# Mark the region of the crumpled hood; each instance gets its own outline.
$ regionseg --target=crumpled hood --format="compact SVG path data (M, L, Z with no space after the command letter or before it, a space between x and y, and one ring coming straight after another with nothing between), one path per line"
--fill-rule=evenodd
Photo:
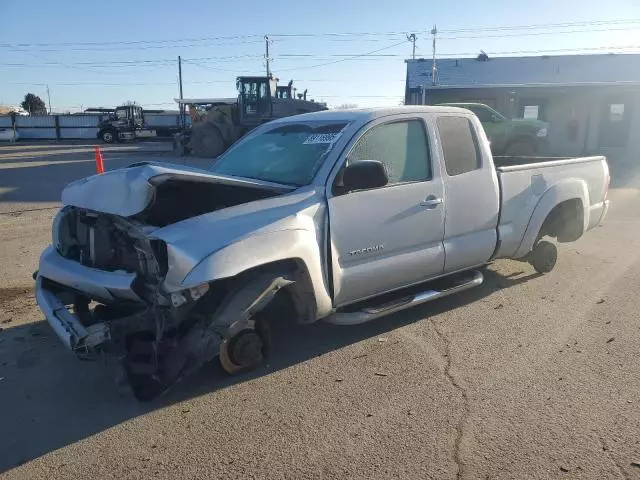
M280 191L286 191L291 189L277 184L256 180L244 179L215 174L201 169L165 163L138 163L125 168L109 171L73 182L66 186L62 193L62 204L127 217L140 213L149 205L154 196L155 187L169 180L181 179L197 182L214 183Z
M164 241L168 244L176 247L192 256L198 257L205 256L245 236L263 234L270 231L303 227L305 210L311 209L310 215L322 200L322 193L310 186L296 191L275 197L231 207L187 219L153 231L153 237Z
M309 186L287 194L235 206L194 217L163 227L152 232L151 237L165 241L167 246L169 270L164 285L178 287L193 268L210 255L232 244L248 237L266 235L272 232L287 230L299 230L316 231L317 215L323 212L324 190ZM286 250L286 245L280 246Z

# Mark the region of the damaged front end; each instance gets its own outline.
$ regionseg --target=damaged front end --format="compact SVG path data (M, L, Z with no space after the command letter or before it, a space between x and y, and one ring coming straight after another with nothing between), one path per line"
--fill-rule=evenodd
M64 206L54 219L52 231L52 245L42 253L36 279L36 297L42 311L61 340L81 359L112 358L123 366L135 395L140 399L150 399L161 393L183 376L223 352L223 365L230 373L248 368L260 361L268 346L268 334L258 313L288 280L282 276L220 279L204 278L202 282L182 287L184 277L219 245L231 240L229 228L214 231L209 216L220 210L278 196L291 191L291 187L274 185L264 182L220 176L205 171L167 165L143 163L80 180L67 186L62 195ZM206 241L183 243L199 238L193 224L207 227L201 235L216 235ZM167 229L171 229L175 236L165 244ZM176 235L184 242L176 249Z
M167 292L162 285L168 270L167 247L163 241L153 237L154 228L135 219L68 206L62 209L56 217L53 228L53 245L42 253L36 279L36 297L42 311L58 336L81 359L114 358L123 367L136 398L147 401L160 394L181 378L222 353L221 362L226 370L233 373L259 365L268 350L268 331L259 314L280 289L292 282L283 276L265 275L244 279L214 281L179 291Z

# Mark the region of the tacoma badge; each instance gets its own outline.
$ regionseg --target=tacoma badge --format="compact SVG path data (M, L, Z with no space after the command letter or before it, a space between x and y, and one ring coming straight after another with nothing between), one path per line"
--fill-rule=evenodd
M357 256L361 255L374 253L378 252L382 252L384 248L384 244L380 244L374 246L362 248L363 249L358 249L350 251L349 254L351 256Z

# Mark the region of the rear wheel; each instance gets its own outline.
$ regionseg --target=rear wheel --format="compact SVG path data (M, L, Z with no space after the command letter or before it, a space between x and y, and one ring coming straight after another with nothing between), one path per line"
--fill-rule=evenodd
M117 141L117 135L115 131L111 130L105 130L100 133L100 137L103 142L109 144L113 143Z
M529 255L529 261L530 263L538 273L544 274L553 270L557 261L557 248L553 243L546 241L539 241Z
M195 156L210 158L217 157L225 151L225 142L218 128L210 124L204 124L192 128L191 137L189 144L189 147Z

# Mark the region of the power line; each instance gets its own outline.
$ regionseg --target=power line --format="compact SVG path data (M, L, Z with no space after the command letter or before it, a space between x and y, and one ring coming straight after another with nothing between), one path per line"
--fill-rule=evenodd
M628 31L640 29L640 25L633 27L614 28L596 29L586 29L578 30L560 31L538 32L511 33L487 35L469 35L445 37L437 37L443 40L466 39L473 39L482 38L480 39L493 38L520 37L527 36L558 35L580 33L606 32L615 31Z
M171 45L128 46L111 46L105 45L104 48L88 47L76 47L54 48L38 48L37 52L56 52L79 51L92 51L105 52L129 50L136 50L161 49L165 50L170 49L218 46L231 46L261 43L261 41L235 41L223 43L217 42L194 43ZM0 48L11 48L15 51L19 51L23 52L32 51L28 48L19 48L0 45Z
M254 73L254 71L248 70L242 70L232 69L234 70L226 69L222 69L215 67L209 67L205 65L201 62L190 60L183 60L183 62L193 65L206 70L219 72L232 73Z
M373 51L357 54L327 54L323 55L303 54L280 54L275 57L285 60L302 60L309 59L318 60L328 58L338 58L340 59L318 64L284 69L279 72L319 67L347 61L368 59L369 60L382 60L388 58L406 58L406 54L380 54L379 52L405 44L405 40ZM5 63L1 66L22 66L39 67L48 66L104 68L131 67L176 66L176 59L141 59L130 61L78 62L57 62L53 61L36 63ZM226 69L207 66L206 63L217 63L225 61L232 61L263 58L263 55L246 55L214 57L206 57L183 59L184 63L195 65L208 70L232 73L253 72L253 70ZM626 45L622 46L606 46L567 48L562 49L498 51L490 52L494 55L500 55L520 53L544 53L569 51L576 52L584 52L598 50L613 51L635 49L640 48L638 45ZM474 55L478 52L452 52L448 53L439 53L438 57L451 56ZM87 70L91 73L103 74L103 72ZM420 52L415 54L421 56Z
M493 55L502 55L525 54L542 54L560 52L579 52L602 51L606 51L609 53L614 53L615 51L628 50L640 50L640 45L630 45L626 46L604 46L588 47L572 48L550 49L524 50L503 51L487 52ZM478 54L478 52L457 52L455 53L439 53L437 57L441 58L445 57L468 56L474 56Z
M48 83L52 87L106 87L139 86L143 87L154 86L174 86L176 82L135 82L113 83L91 82L65 82L61 83ZM347 79L293 79L294 82L302 84L307 83L344 83ZM233 84L233 80L225 79L227 80L191 81L184 81L184 85L209 84ZM6 82L5 85L28 86L46 86L47 83L29 82ZM393 79L391 80L385 80L385 83L404 83L407 79Z
M262 43L264 34L245 34L238 35L173 39L122 41L78 42L52 42L30 43L6 43L0 44L0 48L51 47L99 47L125 45L123 46L134 45L141 49L149 48L153 45L161 45L153 48L178 48L186 43L201 47L200 42L233 41L235 45L248 41L255 43ZM508 31L534 29L548 29L583 26L622 25L636 24L640 23L640 17L631 19L620 19L576 22L550 23L486 27L481 27L441 30L445 34L489 31ZM283 40L287 38L323 38L333 37L337 39L344 39L344 37L385 37L406 36L406 31L368 32L331 32L309 33L267 33L271 37ZM428 33L428 30L408 30L418 33ZM165 44L176 44L170 47Z
M126 45L136 45L150 43L148 44L169 43L191 42L200 41L233 40L239 40L251 38L262 38L264 35L254 34L242 35L190 38L178 39L150 40L122 41L90 42L57 42L35 43L8 43L0 44L0 47L6 47L10 48L17 47L30 47L53 46L58 46L62 47L79 45L84 46Z
M457 29L443 30L442 33L458 33L484 31L491 31L514 30L561 28L566 27L589 26L605 25L628 24L640 23L640 18L633 18L631 19L620 19L608 20L588 21L574 22L554 23L532 24L509 26L479 27Z
M402 45L404 45L406 40L401 41L403 42L396 43L379 49L361 54L356 55L346 58L330 62L307 66L282 70L279 71L282 72L304 69L315 68L330 65L347 61L367 56Z

